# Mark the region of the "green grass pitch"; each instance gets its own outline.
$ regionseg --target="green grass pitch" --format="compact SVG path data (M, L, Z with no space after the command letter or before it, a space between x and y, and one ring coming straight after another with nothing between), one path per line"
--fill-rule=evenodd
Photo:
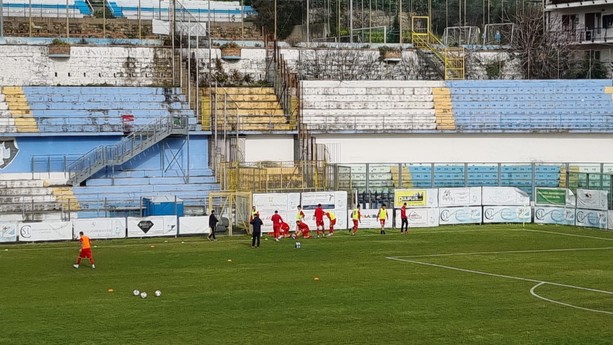
M331 238L301 240L302 249L294 249L294 240L263 240L261 248L252 250L248 237L222 237L214 243L203 237L135 239L93 242L97 269L91 269L86 261L78 270L71 267L79 248L78 242L0 245L0 344L399 344L613 344L613 232L562 226L481 225L414 229L406 236L393 229L384 236L373 230L362 230L354 237L340 230ZM134 289L149 292L149 298L143 299L131 295ZM152 296L156 289L162 290L162 297Z

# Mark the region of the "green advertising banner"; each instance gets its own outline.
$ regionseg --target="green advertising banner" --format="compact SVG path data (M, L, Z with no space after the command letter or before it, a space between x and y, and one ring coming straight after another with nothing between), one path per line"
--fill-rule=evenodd
M567 191L566 189L550 188L536 188L536 205L547 205L566 206L566 199Z

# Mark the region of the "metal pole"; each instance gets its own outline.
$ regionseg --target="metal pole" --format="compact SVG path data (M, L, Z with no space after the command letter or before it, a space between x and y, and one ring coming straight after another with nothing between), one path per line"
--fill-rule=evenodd
M307 0L306 3L306 40L307 46L309 46L310 40L310 29L309 25L310 17L310 4L309 0Z
M274 33L273 40L276 41L277 37L277 0L274 0ZM3 0L0 0L1 1Z
M4 29L3 27L4 23L3 0L0 0L0 38L3 38L4 36Z
M402 42L402 0L399 0L399 43L401 46Z
M103 0L102 4L103 18L103 38L106 38L106 0Z
M350 26L349 31L350 39L350 43L353 43L353 0L350 0L350 4L349 17L350 15L349 22Z
M66 0L66 36L68 39L69 35L69 2L70 1ZM31 24L30 27L32 26ZM30 35L31 37L31 32Z
M141 0L139 0L138 3L138 35L139 39L142 39L142 28L141 30L142 25L141 20Z
M29 37L32 37L32 2L33 1L29 0Z

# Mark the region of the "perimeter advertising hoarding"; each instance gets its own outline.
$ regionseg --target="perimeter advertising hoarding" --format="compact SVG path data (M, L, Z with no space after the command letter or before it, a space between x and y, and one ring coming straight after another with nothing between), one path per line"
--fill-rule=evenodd
M536 187L536 193L535 204L542 206L552 206L571 207L575 208L575 196L570 190L563 188L548 188Z
M416 227L437 227L439 224L439 208L415 208L406 210L407 218L409 228ZM400 229L401 223L400 214L400 210L396 209L395 215L396 223L396 227Z
M547 224L570 225L575 225L575 220L576 216L574 208L554 207L550 207L536 206L534 209L534 223L541 224Z
M505 206L526 205L530 205L530 199L529 195L525 192L515 187L482 187L482 205L487 206Z
M77 219L73 220L74 229L75 235L82 231L89 237L93 239L123 238L126 236L126 218L86 218L84 219Z
M585 209L598 210L602 210L606 211L608 208L608 191L596 190L577 189L576 194L577 208Z
M532 210L530 206L483 206L483 223L530 223L532 215Z
M74 238L73 231L72 222L50 221L45 222L27 223L18 223L17 235L20 242L46 241L59 240L70 240Z
M177 229L177 216L154 216L152 217L128 217L127 219L128 237L143 237L166 236L175 236L178 234Z
M7 222L0 222L0 242L16 242L17 240L17 223Z
M394 192L394 208L401 208L405 202L408 208L424 207L433 208L438 207L438 189L396 189Z
M441 207L468 206L480 206L482 197L481 196L481 187L466 187L462 188L439 188L438 197L438 206Z
M604 229L607 228L607 211L600 210L596 210L576 209L576 226L592 227L596 228L600 228Z
M439 225L464 224L480 224L482 221L482 206L472 206L470 207L457 207L439 208Z

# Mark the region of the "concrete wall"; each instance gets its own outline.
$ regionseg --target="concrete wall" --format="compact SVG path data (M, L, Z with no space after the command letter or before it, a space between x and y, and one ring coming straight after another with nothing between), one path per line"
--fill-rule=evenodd
M473 135L463 134L418 134L396 135L317 135L317 143L329 145L329 151L334 152L333 163L381 163L480 162L486 163L542 162L605 163L613 162L612 157L606 153L613 151L613 137L605 134L529 134L477 134Z
M165 85L172 79L172 54L170 49L157 47L127 47L115 46L111 47L77 46L71 46L70 58L48 58L48 46L6 45L0 45L0 85L99 85L104 84L122 86L138 86Z

